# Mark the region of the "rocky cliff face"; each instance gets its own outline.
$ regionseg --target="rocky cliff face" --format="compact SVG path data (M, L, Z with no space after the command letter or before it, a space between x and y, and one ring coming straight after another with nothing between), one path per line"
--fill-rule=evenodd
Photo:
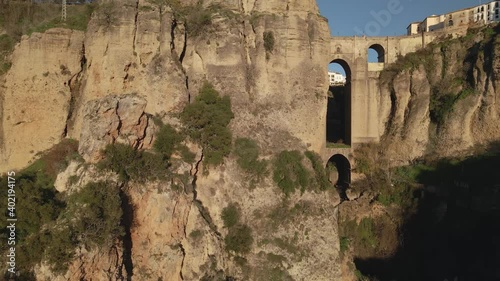
M384 142L389 146L389 154L396 163L404 163L429 154L437 156L452 156L469 150L477 145L486 145L500 138L500 125L497 121L500 116L500 106L496 101L498 97L499 45L497 41L497 31L490 27L472 31L465 37L433 44L426 49L404 58L381 74L380 114L381 118L380 129L386 136Z
M38 152L48 149L66 137L66 123L73 98L69 85L81 68L82 47L84 35L82 32L63 29L53 29L44 34L35 34L30 37L24 36L12 55L13 64L9 72L2 78L4 86L0 89L1 113L0 138L1 142L0 171L4 172L9 169L18 169L24 167Z
M231 126L238 136L256 131L258 140L270 146L283 136L289 134L288 140L296 145L319 149L324 131L321 125L324 114L323 94L326 85L324 55L328 53L329 32L326 21L319 16L316 4L313 0L281 2L260 1L205 1L204 8L217 4L223 4L219 10L211 12L212 24L197 35L188 35L185 26L168 6L160 7L145 1L129 1L122 5L105 2L103 9L96 11L85 34L60 29L24 38L12 55L13 67L5 79L3 110L3 135L11 135L2 142L2 171L25 166L37 152L43 151L64 137L80 138L85 105L88 101L107 96L136 93L147 101L145 111L151 115L178 113L196 94L204 80L211 82L222 92L231 96L237 116ZM41 130L37 139L28 141L20 131L28 131L26 126L48 129L50 123L51 131ZM265 51L263 35L264 31L274 31L275 44L272 51ZM12 104L38 105L40 112L27 108L17 108ZM63 98L51 99L46 96L58 91ZM49 106L54 107L50 117L43 112ZM20 103L21 94L25 96L27 101ZM35 87L28 80L41 85Z
M1 103L2 132L0 172L25 167L37 153L47 149L65 137L80 140L79 152L90 164L100 159L100 151L109 143L126 143L141 149L150 149L155 131L152 115L174 125L178 123L177 114L195 97L204 81L209 81L224 95L230 96L235 116L230 126L234 136L252 136L262 147L266 156L285 149L320 150L324 142L325 94L327 83L325 58L329 51L329 32L326 21L319 15L315 1L204 1L202 9L210 12L211 23L198 32L193 32L192 23L182 20L173 8L143 0L119 2L104 1L94 13L85 33L57 29L23 38L12 55L13 66L5 77ZM149 280L194 280L233 277L248 280L265 280L275 275L288 280L330 280L340 278L336 206L340 200L334 191L326 195L307 192L288 201L295 209L281 206L280 196L271 180L266 180L255 189L249 190L235 162L230 159L221 167L202 174L203 163L199 148L191 146L197 154L195 164L177 162L172 169L185 178L145 184L132 182L122 188L126 194L124 212L129 218L123 241L118 241L109 249L78 249L67 273L54 273L45 264L34 269L38 280L126 279ZM243 264L224 250L224 238L227 234L220 217L222 210L230 202L239 202L243 221L254 229L255 243ZM102 177L99 171L70 164L55 183L60 191L76 190L94 177ZM269 217L272 212L294 213L288 219L277 223ZM273 48L265 47L264 32L273 32ZM76 183L69 181L73 177L80 178Z

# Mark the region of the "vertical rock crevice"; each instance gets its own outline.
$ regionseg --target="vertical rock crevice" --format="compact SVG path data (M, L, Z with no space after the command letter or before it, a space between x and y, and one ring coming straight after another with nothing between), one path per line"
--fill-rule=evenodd
M198 199L197 186L197 180L200 167L204 157L203 152L202 153L199 161L195 164L194 169L192 184L193 202L198 209L203 219L207 224L212 232L214 233L216 237L220 240L222 236L221 235L213 221L207 208L203 205L202 201Z
M122 210L123 214L121 223L124 229L124 235L122 239L123 245L123 254L121 267L125 269L127 280L131 280L133 275L133 264L132 253L133 243L131 235L131 229L133 224L134 214L134 210L128 195L124 189L125 185L120 188L119 194L122 204Z
M117 133L116 132L116 136L117 137L113 136L113 144L116 140L116 138L118 138L121 134L121 129L123 125L123 123L121 117L119 113L120 104L120 100L118 98L115 109L115 113L117 117L118 121L118 124L116 129Z
M133 41L132 43L133 47L133 55L140 59L140 58L137 53L136 48L136 43L138 27L139 6L139 0L136 1L135 12L134 22ZM140 61L139 62L140 64Z
M67 85L70 91L70 98L67 117L66 118L65 126L62 137L65 138L67 137L69 132L72 128L75 120L74 119L75 117L74 112L78 111L79 106L81 97L81 87L84 80L87 64L86 52L85 47L84 41L82 44L80 64L80 68L79 72L74 75L68 80Z
M182 258L180 271L179 272L179 276L181 280L185 280L182 271L183 273L184 264L186 256L186 252L184 247L182 243L179 243L179 247L182 254Z

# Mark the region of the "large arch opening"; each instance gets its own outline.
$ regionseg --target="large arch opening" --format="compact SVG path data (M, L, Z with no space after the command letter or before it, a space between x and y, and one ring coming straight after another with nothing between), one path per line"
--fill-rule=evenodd
M368 50L368 63L384 63L385 61L385 49L379 44L374 44L370 46Z
M351 69L345 60L337 59L331 62L329 66L329 83L326 128L326 138L327 144L336 145L350 145L351 141Z
M342 200L349 200L346 194L346 190L350 187L351 181L351 166L349 161L344 155L340 154L335 154L328 160L326 169L328 174L328 177L331 183L335 186L339 193Z

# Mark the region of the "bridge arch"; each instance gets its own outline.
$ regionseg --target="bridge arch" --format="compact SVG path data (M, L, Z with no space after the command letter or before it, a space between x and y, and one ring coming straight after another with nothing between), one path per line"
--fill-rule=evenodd
M344 155L340 154L335 154L328 160L327 165L334 165L338 173L338 178L336 183L334 184L345 186L346 188L350 185L351 181L351 165L349 161Z
M368 52L373 51L376 53L376 60L371 62L369 58L369 62L382 63L384 63L385 62L386 52L383 46L377 43L370 45L369 49L368 47Z
M329 63L332 64L337 64L341 66L344 70L346 74L346 82L350 82L352 73L350 65L345 59L341 58L335 58Z
M349 63L345 60L341 58L336 58L331 61L330 64L337 64L341 66L345 73L345 82L341 83L329 83L327 105L326 134L326 139L327 143L332 143L351 144L351 87L352 71Z
M346 190L350 187L351 181L351 165L348 159L344 155L340 154L335 154L328 160L327 165L327 169L329 180L334 184L340 195L342 200L349 200L346 194ZM335 174L332 170L332 166L336 167L335 168L336 172Z

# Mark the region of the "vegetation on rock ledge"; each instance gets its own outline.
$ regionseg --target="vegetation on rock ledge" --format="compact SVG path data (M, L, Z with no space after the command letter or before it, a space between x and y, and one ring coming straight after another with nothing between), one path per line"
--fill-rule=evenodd
M223 209L222 214L222 218L224 222L225 227L228 229L228 233L224 239L225 245L227 251L231 251L237 254L245 254L250 252L253 242L252 229L248 225L240 223L241 214L239 208L234 204L232 203Z
M493 28L489 26L475 29L469 29L467 35L463 37L453 39L449 37L441 39L441 41L429 44L427 47L401 57L394 63L385 68L380 75L380 83L391 88L395 78L406 70L411 74L420 69L424 71L431 87L431 94L429 104L431 121L436 124L441 125L453 110L459 102L476 93L473 74L475 65L480 57L487 61L492 53L491 46L496 40L500 28L498 25ZM458 63L463 65L452 75L450 75L450 67L456 58L452 58L459 53L466 59ZM439 72L437 66L440 65L440 73L435 72Z
M234 153L237 158L237 163L241 169L243 169L250 177L251 185L253 186L267 176L268 173L267 168L268 162L265 160L259 160L259 154L260 150L258 144L254 140L246 138L238 138L235 142Z
M120 189L115 185L103 182L97 183L89 183L78 192L69 197L64 193L60 193L53 187L57 174L66 168L70 160L78 160L77 152L78 142L71 140L64 140L46 152L30 166L23 170L16 173L16 217L20 218L16 226L17 237L16 266L21 273L20 278L31 278L31 271L33 266L45 260L55 272L64 272L73 256L75 248L79 245L86 245L90 249L114 242L122 234L121 219L121 201L118 193ZM1 223L1 230L0 235L6 242L8 236L7 222L4 218ZM7 211L7 200L4 194L0 203L0 209ZM8 186L7 176L2 176L0 180L1 186ZM1 246L2 253L7 250L7 243Z
M232 134L228 127L231 120L234 116L231 110L231 105L230 98L226 96L221 97L211 84L205 82L194 102L186 106L180 116L181 120L186 127L187 133L191 138L200 144L203 149L204 161L207 166L216 166L222 164L224 157L228 156L231 152Z

